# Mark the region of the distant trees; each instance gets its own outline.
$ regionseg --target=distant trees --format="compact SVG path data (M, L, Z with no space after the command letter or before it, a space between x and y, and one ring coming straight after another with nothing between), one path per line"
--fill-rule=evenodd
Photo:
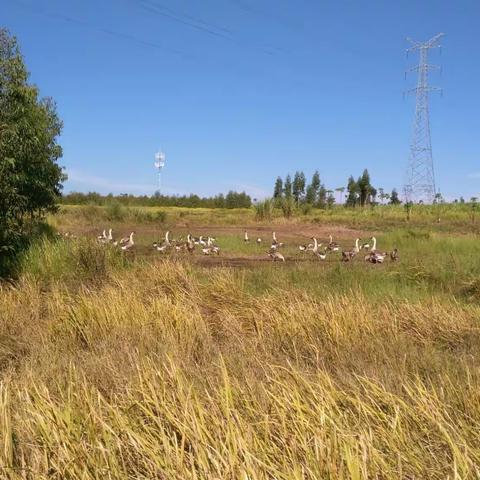
M274 188L273 199L281 198L283 193L283 181L281 177L277 177Z
M393 189L390 195L390 199L389 203L392 205L398 205L402 203L399 198L398 193L396 189Z
M294 176L292 192L293 192L293 196L298 207L300 201L304 199L303 198L305 194L305 189L306 179L304 173L302 172L297 171Z
M321 182L319 172L315 171L311 178L311 182L307 185L305 173L301 171L296 171L292 182L290 174L287 175L284 182L279 176L276 180L274 190L274 197L277 201L277 206L281 207L285 210L285 200L293 199L296 206L305 205L314 206L318 208L325 208L333 206L335 202L335 198L332 190L327 190ZM279 195L280 189L283 184L283 194ZM291 210L291 204L289 203L288 209Z
M40 99L37 87L28 83L28 73L15 38L9 35L5 29L0 29L0 276L8 272L17 251L24 246L33 227L47 213L55 210L57 200L62 188L61 184L65 177L57 161L62 155L62 150L56 141L62 130L62 123L57 115L55 104L51 99Z
M193 194L181 196L169 195L163 195L158 192L152 196L143 195L137 196L124 194L116 195L111 194L105 195L101 195L95 192L85 193L74 192L64 195L60 198L60 203L64 204L79 205L97 205L101 206L108 205L112 203L118 203L125 206L172 206L194 208L247 208L251 207L252 203L251 197L244 192L238 192L230 191L226 195L221 194L211 197L203 197Z
M284 187L283 191L285 198L290 198L292 195L292 183L291 178L289 173L286 178L284 183Z

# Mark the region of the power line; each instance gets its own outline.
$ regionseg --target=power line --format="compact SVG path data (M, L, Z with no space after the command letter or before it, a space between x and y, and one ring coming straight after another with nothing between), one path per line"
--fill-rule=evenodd
M242 40L237 39L231 35L232 31L206 23L202 20L190 21L184 14L183 18L176 13L170 13L167 11L161 11L168 8L155 3L150 0L131 0L134 2L142 9L173 21L195 29L219 38L222 38L243 47L260 49L262 53L272 56L276 54L272 51L256 45L248 45L248 43ZM175 12L171 9L167 9L171 12ZM271 47L277 50L281 50L275 47ZM191 18L196 18L191 16L187 16Z
M29 4L20 0L16 0L16 3L36 14L49 18L75 24L90 30L99 32L110 36L128 40L147 47L164 51L168 53L180 56L183 58L191 58L192 54L181 50L172 48L153 42L142 39L133 35L118 31L96 26L88 22L62 14L52 12L40 7Z

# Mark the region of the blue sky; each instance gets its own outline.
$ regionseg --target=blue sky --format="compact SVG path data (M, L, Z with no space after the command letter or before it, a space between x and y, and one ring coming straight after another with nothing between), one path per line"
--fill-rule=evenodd
M316 168L327 186L333 188L345 185L348 176L369 168L374 185L388 189L401 186L408 156L415 99L403 97L402 92L415 84L414 76L405 81L404 72L417 58L405 58L406 36L423 41L440 32L445 32L442 53L434 52L430 61L443 64L443 75L433 74L431 82L444 88L444 97L434 95L431 102L431 131L438 187L445 197L480 195L479 133L480 129L480 58L477 51L480 10L479 0L425 1L217 0L0 0L1 24L18 37L33 81L40 87L42 95L54 97L64 123L62 163L70 176L65 190L143 193L151 194L155 191L154 153L160 146L168 157L162 180L164 192L211 194L231 189L244 190L258 198L271 194L275 177L302 169L309 178Z

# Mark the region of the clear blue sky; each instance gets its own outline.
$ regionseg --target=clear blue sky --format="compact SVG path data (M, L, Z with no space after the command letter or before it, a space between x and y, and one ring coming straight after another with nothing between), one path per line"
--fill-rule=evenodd
M365 166L371 173L374 185L388 189L401 186L407 160L415 99L402 97L402 91L414 85L415 77L404 80L404 72L417 58L405 56L406 36L423 41L440 32L445 32L442 55L434 51L431 61L443 64L443 75L433 74L431 82L444 88L444 96L434 95L431 104L431 131L438 186L445 197L480 194L480 67L479 44L480 4L479 0L425 1L217 0L75 0L0 0L1 23L19 39L32 79L40 88L42 95L55 97L64 125L62 162L70 177L65 190L112 192L151 193L155 190L154 153L161 146L168 158L163 177L164 192L210 194L235 188L259 197L271 194L275 177L302 169L309 178L316 168L327 186L333 188L345 185L349 174L359 175Z

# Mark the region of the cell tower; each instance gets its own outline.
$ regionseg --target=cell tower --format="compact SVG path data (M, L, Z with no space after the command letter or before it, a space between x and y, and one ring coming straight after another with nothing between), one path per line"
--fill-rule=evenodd
M158 151L155 155L155 161L154 165L158 173L158 190L160 193L161 185L161 172L165 165L165 155L162 151Z
M406 202L419 202L432 203L435 198L436 191L429 121L429 92L442 90L428 84L428 71L433 70L439 70L440 66L428 64L428 53L430 49L440 48L439 40L445 34L441 33L423 43L406 38L412 45L406 53L419 51L419 64L408 71L418 72L417 86L405 93L416 94L416 106L409 160L405 179L404 192Z

